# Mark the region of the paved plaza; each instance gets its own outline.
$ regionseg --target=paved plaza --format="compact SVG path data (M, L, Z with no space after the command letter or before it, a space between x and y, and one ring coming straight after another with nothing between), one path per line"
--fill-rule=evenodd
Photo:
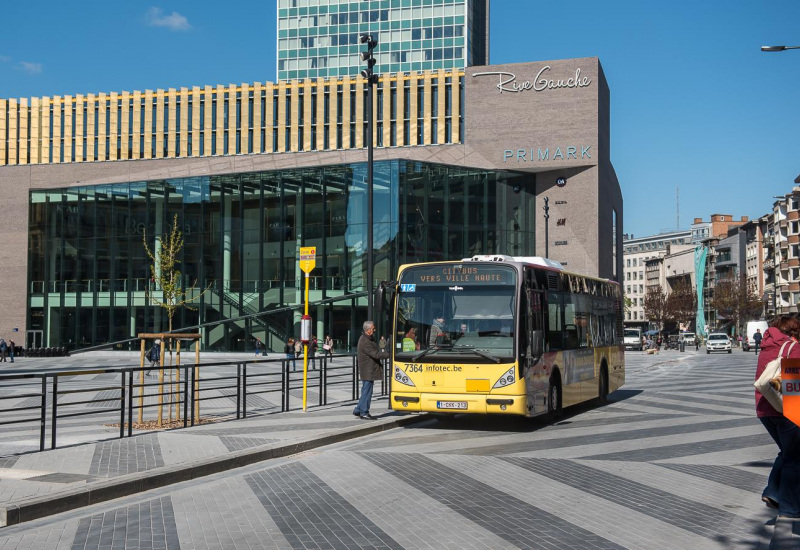
M558 421L461 416L446 422L429 419L398 427L400 416L386 413L386 399L376 401L372 414L384 414L378 422L354 420L347 405L317 408L310 412L282 413L34 453L0 457L0 500L6 503L42 498L129 476L143 476L274 447L294 444L299 452L278 454L276 458L49 516L0 529L0 548L287 548L544 548L714 549L800 548L800 522L777 522L759 498L777 449L753 413L752 385L755 356L736 350L730 355L666 352L656 356L627 353L627 384L603 407L592 405L570 410ZM337 433L336 443L325 446L301 445ZM28 491L33 485L41 488L33 497ZM357 432L367 425L376 433Z

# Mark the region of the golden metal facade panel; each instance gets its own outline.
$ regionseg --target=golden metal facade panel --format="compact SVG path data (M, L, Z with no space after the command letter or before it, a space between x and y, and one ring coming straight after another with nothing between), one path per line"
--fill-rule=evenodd
M284 135L286 124L285 126L286 114L286 92L287 88L285 83L281 83L278 85L277 118L278 123L277 126L278 131L277 134L277 152L286 152Z
M6 155L8 142L5 138L7 126L8 101L0 98L0 135L3 139L0 139L0 164L7 164Z
M273 83L199 87L152 91L116 92L70 96L0 100L0 164L30 164L202 156L318 150L329 150L363 148L366 120L364 111L365 81L361 76ZM458 143L461 130L461 92L463 72L439 70L435 73L381 74L382 100L379 110L377 89L373 97L373 106L376 118L373 130L373 142L384 147L446 143L448 122L451 132L450 143ZM432 136L432 96L431 79L438 78L436 135ZM446 108L447 91L445 78L452 77L449 119ZM420 86L424 104L421 118L417 105ZM274 112L273 93L277 89L277 113ZM410 93L407 101L403 91L407 81ZM424 125L421 140L417 129L420 122ZM303 93L302 114L299 97L300 89ZM312 97L316 97L316 110L312 109ZM382 130L378 137L379 120Z
M342 148L349 149L351 144L350 131L350 125L351 116L350 112L351 96L358 94L354 90L352 95L351 93L351 82L349 77L344 77L342 83L342 102L341 111L342 115L341 119L342 127Z
M27 99L23 98L20 102L19 108L18 127L19 144L18 151L18 164L22 165L27 164L28 152L28 117L29 111Z
M129 138L131 130L131 120L130 115L131 111L130 107L131 95L127 92L122 92L121 115L121 119L120 123L121 127L121 144L120 151L122 160L130 158L129 142Z
M61 163L61 158L62 148L61 123L62 119L61 114L63 106L59 96L55 96L53 99L53 119L52 148L53 152L52 155L53 163Z
M423 136L423 144L427 145L431 144L431 131L432 123L431 125L432 113L432 80L430 75L425 75L423 82L423 95L424 99L423 101L424 117L425 124Z
M437 73L438 96L437 100L438 104L437 129L437 143L440 144L445 143L446 127L445 129L446 111L446 84L445 71L441 70Z
M377 141L373 143L381 143L385 146L390 146L391 144L390 138L391 132L391 83L393 79L391 74L384 74L381 79L383 86L383 115L382 119L383 123L382 130L382 141Z
M297 129L299 122L299 88L298 83L294 80L289 88L290 92L290 114L289 118L290 124L290 129ZM299 147L298 140L298 131L290 131L290 147L291 151L298 151Z
M200 87L193 87L191 92L192 96L192 103L193 107L192 114L192 145L191 156L200 156L201 127L200 122L201 96Z
M418 145L418 111L419 107L418 96L418 76L412 73L410 81L410 138L409 143L413 146Z
M236 146L236 104L237 86L234 84L230 84L227 91L228 95L228 107L227 122L228 134L228 154L232 155L237 153ZM225 127L223 123L223 132Z
M118 160L119 158L121 145L119 113L118 104L121 100L120 96L115 92L110 93L110 106L111 110L109 119L110 129L109 134L110 138L109 143L110 152L109 157L110 160Z
M98 96L98 119L96 122L98 129L98 160L105 160L107 151L106 142L106 137L110 135L107 126L107 118L108 110L106 94L100 93Z
M216 129L212 130L212 134L215 134L215 139L211 151L214 151L214 146L216 149L216 155L224 154L224 104L225 86L218 85L216 89Z
M266 127L265 137L266 141L265 148L265 152L273 152L274 150L273 130L274 126L274 112L273 105L274 85L271 83L265 83L265 90L266 99L265 112L265 118L264 123Z
M363 148L365 145L364 140L366 120L364 116L364 92L365 80L360 76L356 78L356 94L357 98L355 103L356 109L356 133L355 148Z
M189 129L188 117L189 107L189 92L187 88L181 88L180 93L181 102L180 125L180 156L191 156L191 151L188 150L188 146L189 140L188 141Z
M152 90L146 90L144 100L145 98L144 116L145 114L144 127L146 133L152 133L153 125L153 104L154 98ZM144 140L144 158L153 158L153 139L148 135ZM161 105L156 101L156 110ZM155 148L158 149L158 141L156 141Z

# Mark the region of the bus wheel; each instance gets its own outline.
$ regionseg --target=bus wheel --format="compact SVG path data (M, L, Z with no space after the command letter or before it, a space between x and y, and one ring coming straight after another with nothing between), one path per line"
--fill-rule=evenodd
M550 379L548 393L548 413L554 418L559 418L562 408L561 389L560 378L557 374L553 374Z
M599 395L598 399L601 404L605 404L608 403L608 377L607 368L604 364L601 369L599 380Z

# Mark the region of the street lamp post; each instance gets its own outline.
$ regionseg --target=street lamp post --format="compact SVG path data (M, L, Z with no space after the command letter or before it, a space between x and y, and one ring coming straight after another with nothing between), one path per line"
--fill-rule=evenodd
M544 209L545 227L545 257L549 259L549 197L543 197L544 203L543 211Z
M360 36L360 42L366 45L367 50L361 53L361 60L367 63L367 68L361 71L361 76L367 80L367 100L368 104L367 119L367 146L368 150L367 165L367 254L367 319L374 322L373 299L374 286L373 277L374 262L373 253L373 173L374 169L373 148L373 121L374 117L373 96L373 87L379 78L372 72L376 62L373 53L377 40L371 35L363 32Z
M762 52L778 52L795 49L800 49L800 46L788 46L780 45L778 46L762 46L761 49Z

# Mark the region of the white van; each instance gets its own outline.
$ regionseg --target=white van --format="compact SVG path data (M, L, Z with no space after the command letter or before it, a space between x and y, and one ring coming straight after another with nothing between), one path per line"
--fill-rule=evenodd
M683 342L686 345L694 344L695 337L695 333L687 331L682 331L679 336L679 341Z
M754 345L753 335L755 334L757 330L760 330L762 336L766 331L768 327L768 323L765 321L749 321L746 326L745 336L747 337L746 344L743 342L743 351L749 351Z
M642 351L643 348L642 341L641 329L635 328L625 328L624 331L624 337L623 341L625 350L634 350Z

